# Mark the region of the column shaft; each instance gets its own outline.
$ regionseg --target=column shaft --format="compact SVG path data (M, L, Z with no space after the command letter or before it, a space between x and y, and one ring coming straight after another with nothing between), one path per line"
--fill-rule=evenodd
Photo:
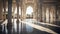
M12 0L8 0L8 25L7 23L8 34L12 34Z

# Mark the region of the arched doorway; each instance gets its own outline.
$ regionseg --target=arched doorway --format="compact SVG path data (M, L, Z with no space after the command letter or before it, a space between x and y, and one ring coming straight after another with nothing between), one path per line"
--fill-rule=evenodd
M33 18L33 7L29 6L26 8L26 18L31 19L29 18Z

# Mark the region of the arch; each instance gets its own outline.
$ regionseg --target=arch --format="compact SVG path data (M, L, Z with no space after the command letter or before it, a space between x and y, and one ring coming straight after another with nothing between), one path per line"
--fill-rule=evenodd
M27 14L31 15L33 11L33 7L32 6L28 6L26 10L26 14Z

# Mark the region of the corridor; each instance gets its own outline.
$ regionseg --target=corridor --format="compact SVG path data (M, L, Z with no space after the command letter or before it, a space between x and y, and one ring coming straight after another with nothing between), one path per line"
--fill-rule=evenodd
M60 34L60 0L0 0L0 34Z

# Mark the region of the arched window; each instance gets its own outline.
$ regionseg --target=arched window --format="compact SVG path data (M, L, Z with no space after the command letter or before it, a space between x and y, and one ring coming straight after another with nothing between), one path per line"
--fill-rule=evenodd
M28 6L26 10L26 14L27 14L31 15L33 11L33 8L30 6Z

